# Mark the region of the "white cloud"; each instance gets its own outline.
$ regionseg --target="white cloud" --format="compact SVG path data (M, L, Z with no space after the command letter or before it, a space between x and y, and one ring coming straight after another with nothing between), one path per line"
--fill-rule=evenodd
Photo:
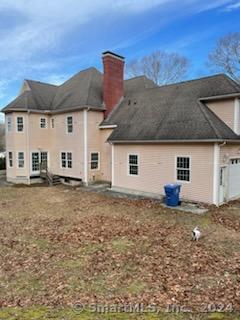
M230 11L228 12L235 10L240 9L240 1L237 1L237 2L226 6L224 9L224 11Z
M56 85L60 85L70 78L73 75L67 74L52 74L46 77L43 77L41 80L44 82Z
M1 99L5 97L6 97L6 91L9 84L9 81L5 80L0 80L0 99Z

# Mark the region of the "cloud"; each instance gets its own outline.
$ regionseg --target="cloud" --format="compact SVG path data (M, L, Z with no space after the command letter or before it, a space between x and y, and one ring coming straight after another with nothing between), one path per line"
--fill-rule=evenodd
M226 11L230 12L234 10L240 9L240 1L237 1L237 2L226 6L224 9L224 11Z
M1 99L5 97L6 97L7 91L6 93L9 84L10 82L11 81L4 80L0 80L0 99Z

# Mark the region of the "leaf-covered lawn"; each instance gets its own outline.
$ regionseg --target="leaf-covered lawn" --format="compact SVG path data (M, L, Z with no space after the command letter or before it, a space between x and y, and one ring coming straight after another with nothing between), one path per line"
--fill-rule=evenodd
M115 198L101 194L86 192L82 189L70 189L63 186L53 188L43 187L9 187L0 189L0 304L2 308L19 306L26 310L30 307L37 306L71 308L77 301L87 305L95 303L104 304L121 304L142 303L146 305L155 304L162 308L172 304L186 307L192 310L202 311L228 308L231 303L235 311L240 309L240 202L235 202L220 209L211 209L209 213L201 216L165 209L159 203L148 200L131 200ZM197 224L203 232L203 238L197 243L191 241L191 231ZM10 309L1 309L0 319L5 319L2 313ZM154 319L154 315L144 315L150 319ZM87 319L92 319L90 314L86 314ZM73 314L69 319L75 319Z

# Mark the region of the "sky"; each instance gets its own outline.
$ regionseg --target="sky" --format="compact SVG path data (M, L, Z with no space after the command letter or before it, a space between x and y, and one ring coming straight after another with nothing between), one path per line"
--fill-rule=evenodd
M73 75L83 69L93 66L102 71L101 52L110 50L124 56L127 62L133 59L142 57L156 50L164 50L168 52L177 52L187 57L191 61L188 79L209 75L211 73L206 65L208 53L215 46L217 39L230 32L240 32L240 0L107 0L0 0L0 109L6 105L18 95L24 79L32 79L56 84L60 84ZM4 115L0 115L2 121Z

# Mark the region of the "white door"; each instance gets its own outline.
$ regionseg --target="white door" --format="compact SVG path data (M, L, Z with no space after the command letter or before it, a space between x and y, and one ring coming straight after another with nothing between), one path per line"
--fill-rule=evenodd
M39 175L40 173L40 163L46 163L46 167L48 164L48 153L44 151L45 152L41 152L35 151L37 152L31 152L31 174L34 175Z
M233 198L240 197L240 158L230 159L229 170L229 199Z
M221 204L225 202L227 198L227 179L226 177L227 167L221 167L220 170L220 178L219 195L219 203Z
M39 174L40 170L39 172L39 165L40 161L39 152L32 152L31 155L31 174Z

